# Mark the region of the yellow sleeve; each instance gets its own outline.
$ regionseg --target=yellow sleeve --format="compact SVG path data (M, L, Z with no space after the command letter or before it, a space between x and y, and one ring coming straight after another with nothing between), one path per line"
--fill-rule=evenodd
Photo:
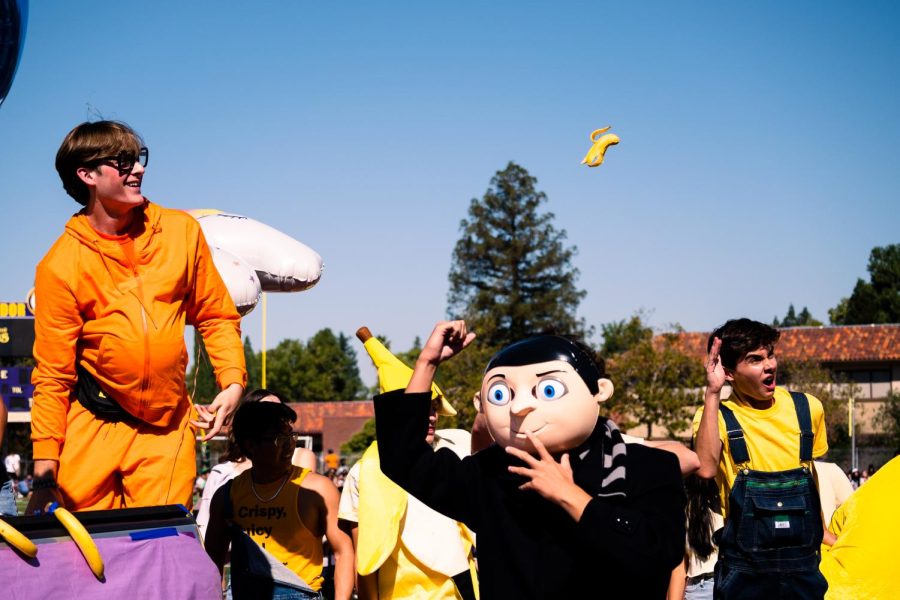
M813 458L819 458L823 456L828 452L827 433L825 421L823 405L819 399L807 393L808 402L809 400L811 418L814 436Z

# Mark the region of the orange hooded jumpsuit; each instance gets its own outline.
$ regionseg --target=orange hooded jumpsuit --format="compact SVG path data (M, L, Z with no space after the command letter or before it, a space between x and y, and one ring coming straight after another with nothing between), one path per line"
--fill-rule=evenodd
M194 411L185 387L187 353L184 341L185 323L194 325L203 337L220 389L234 383L245 385L246 372L237 311L213 263L212 257L197 221L184 212L162 208L147 201L142 216L128 234L111 238L94 231L84 214L76 214L37 267L36 280L34 399L32 410L33 458L59 460L58 483L67 507L79 510L180 503L190 507L196 470L194 426L189 423ZM77 364L84 368L133 419L114 423L97 418L76 400Z

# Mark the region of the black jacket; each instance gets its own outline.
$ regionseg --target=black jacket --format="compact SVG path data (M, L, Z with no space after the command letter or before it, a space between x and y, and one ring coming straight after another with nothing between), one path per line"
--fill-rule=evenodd
M431 393L405 394L399 390L375 397L376 426L381 468L388 477L430 507L476 531L481 600L533 598L538 599L615 598L664 599L672 569L682 560L685 540L684 519L685 500L677 458L670 453L635 444L627 445L626 481L627 499L592 498L578 523L560 507L533 492L517 489L526 480L507 471L508 465L520 462L495 445L461 461L451 450L434 450L425 442ZM585 445L569 453L576 483L593 496L600 490L603 435L599 425Z

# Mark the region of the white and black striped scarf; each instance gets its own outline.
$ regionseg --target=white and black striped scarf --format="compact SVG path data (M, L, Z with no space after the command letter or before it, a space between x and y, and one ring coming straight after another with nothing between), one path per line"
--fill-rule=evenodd
M603 427L601 448L602 452L602 463L601 490L595 494L599 497L626 497L626 444L616 424L608 419L602 423L598 423L597 427ZM583 460L590 451L589 447L578 456Z

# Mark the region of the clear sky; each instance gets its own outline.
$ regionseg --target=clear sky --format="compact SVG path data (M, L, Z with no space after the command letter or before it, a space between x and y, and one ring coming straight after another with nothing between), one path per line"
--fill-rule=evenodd
M512 160L529 169L578 254L579 286L589 292L579 311L593 325L629 317L636 309L647 309L655 327L677 322L689 330L708 330L731 316L748 316L769 322L793 303L821 319L863 276L871 247L898 242L900 172L900 8L892 2L453 2L331 3L298 1L160 1L133 3L92 1L31 3L24 53L12 89L0 111L1 301L22 300L32 284L34 268L78 206L64 193L52 163L64 134L80 121L102 117L127 121L143 135L152 153L143 193L166 207L218 209L246 215L276 227L320 252L327 267L320 284L306 293L269 295L268 347L285 337L307 339L323 326L351 335L362 324L391 340L402 351L445 315L451 254L471 198L483 195L493 174ZM608 125L623 139L597 170L580 165L591 130ZM259 308L243 321L256 349L262 344ZM367 384L375 379L360 345L358 351Z

